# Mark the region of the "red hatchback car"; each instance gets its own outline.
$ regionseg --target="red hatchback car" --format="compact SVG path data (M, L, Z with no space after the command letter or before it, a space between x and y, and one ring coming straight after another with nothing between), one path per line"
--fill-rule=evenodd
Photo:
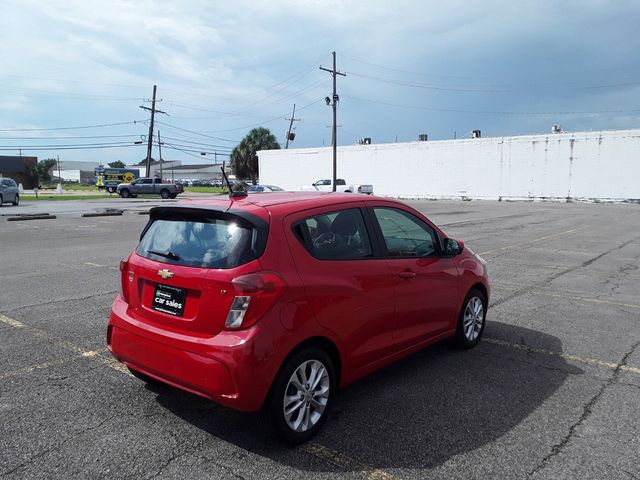
M254 411L265 407L281 437L289 443L301 443L314 436L327 418L336 390L363 376L439 340L452 336L461 348L476 346L483 332L490 290L485 262L460 242L449 238L423 215L399 201L351 194L289 192L225 199L185 200L176 205L153 207L137 248L120 264L122 289L112 305L107 336L108 347L115 358L129 367L133 375L146 381L160 381L239 410Z

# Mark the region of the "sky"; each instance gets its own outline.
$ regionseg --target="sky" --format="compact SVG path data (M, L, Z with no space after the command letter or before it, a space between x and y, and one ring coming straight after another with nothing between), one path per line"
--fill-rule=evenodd
M268 127L283 146L294 103L296 107L293 148L330 146L332 113L324 98L331 95L332 76L318 67L331 68L331 51L337 52L337 69L347 75L338 77L338 145L349 145L366 136L376 143L416 141L420 133L432 140L468 137L477 128L486 136L546 133L557 123L566 131L640 128L640 2L634 1L406 1L272 0L263 2L203 0L161 1L1 0L0 15L0 155L30 155L63 160L136 163L146 156L149 113L139 106L149 106L153 85L157 85L158 110L156 127L163 141L162 158L187 163L206 163L228 159L229 152L254 126Z

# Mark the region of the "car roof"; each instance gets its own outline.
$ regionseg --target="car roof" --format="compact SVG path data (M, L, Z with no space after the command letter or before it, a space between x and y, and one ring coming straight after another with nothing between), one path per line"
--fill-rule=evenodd
M238 209L250 210L263 209L270 212L276 210L282 213L294 212L311 208L343 203L363 201L376 199L394 202L390 199L372 196L365 196L352 193L330 192L288 192L276 192L265 195L230 198L225 195L213 197L194 197L180 200L176 205L200 208L209 208L217 210Z

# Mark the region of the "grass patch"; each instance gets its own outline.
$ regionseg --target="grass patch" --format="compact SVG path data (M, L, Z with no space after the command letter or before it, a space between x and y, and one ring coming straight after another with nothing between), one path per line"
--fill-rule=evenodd
M191 192L208 193L221 194L223 193L223 189L219 187L203 187L185 186L184 188L185 192Z
M62 184L63 191L87 191L104 192L104 190L100 191L98 189L95 185L68 184L67 184ZM44 185L40 191L44 193L45 192L51 191L55 192L57 185Z
M45 194L39 194L37 198L35 195L21 195L20 198L21 201L42 201L46 200L48 201L55 200L53 201L75 200L98 199L106 199L110 198L119 199L119 197L115 195L104 195L100 194L88 195L49 195Z

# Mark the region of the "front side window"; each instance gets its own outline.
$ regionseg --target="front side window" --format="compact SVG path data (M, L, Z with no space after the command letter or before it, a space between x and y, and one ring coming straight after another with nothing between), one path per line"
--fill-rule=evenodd
M150 224L136 250L137 254L150 259L172 264L208 268L232 268L248 262L254 259L255 255L252 249L252 236L255 230L245 223L231 219L208 219L204 221L194 221L157 219Z
M434 230L418 218L411 214L402 210L391 208L373 208L374 215L377 220L380 227L386 248L389 257L427 257L437 255L437 236Z
M293 227L297 237L314 257L324 260L344 260L369 258L373 256L370 240L366 229L361 211L357 208L349 209L312 216L296 223Z

